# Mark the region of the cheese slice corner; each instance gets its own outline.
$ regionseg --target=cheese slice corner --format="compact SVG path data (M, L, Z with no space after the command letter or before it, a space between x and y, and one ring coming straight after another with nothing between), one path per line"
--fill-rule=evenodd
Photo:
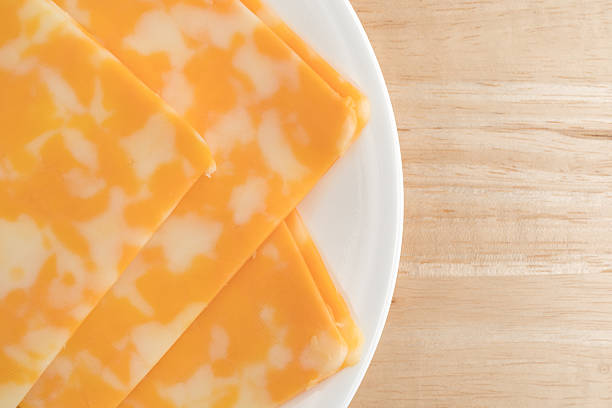
M228 284L119 407L124 408L193 408L206 407L227 408L244 406L263 408L275 407L336 372L342 367L347 355L347 345L331 317L306 264L286 225L282 223Z
M370 116L370 102L366 95L348 79L342 75L324 58L310 45L301 37L267 5L261 0L239 0L256 15L319 75L337 92L344 97L353 108L356 114L357 123L353 137L353 141L359 136L369 120Z
M309 232L297 210L294 210L285 221L302 254L320 293L326 304L330 313L347 344L348 350L345 366L350 366L356 364L361 358L363 343L363 335L361 330L354 320L350 309L346 301L334 282Z
M275 407L319 383L339 370L358 361L362 344L361 331L355 323L344 300L335 286L300 216L294 211L261 246L250 260L215 298L212 303L183 334L177 342L119 407L123 408L162 407L197 408L201 407L234 408L244 406L263 408Z

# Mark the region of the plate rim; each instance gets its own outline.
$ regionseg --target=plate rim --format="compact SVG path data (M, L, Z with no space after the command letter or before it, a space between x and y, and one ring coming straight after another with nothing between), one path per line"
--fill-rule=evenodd
M392 270L386 291L384 306L379 316L370 346L362 358L365 362L356 375L345 401L344 408L348 408L360 387L371 364L375 353L378 348L383 332L387 322L391 304L396 287L402 248L402 244L404 221L404 200L403 167L397 124L387 85L379 62L367 33L356 11L349 0L342 0L344 6L353 23L357 28L360 36L359 40L368 54L369 59L373 62L376 74L377 87L381 89L384 95L384 109L386 116L385 120L391 124L391 132L394 167L397 183L395 187L397 192L395 205L397 210L395 217L398 221L395 227L393 257L391 264Z

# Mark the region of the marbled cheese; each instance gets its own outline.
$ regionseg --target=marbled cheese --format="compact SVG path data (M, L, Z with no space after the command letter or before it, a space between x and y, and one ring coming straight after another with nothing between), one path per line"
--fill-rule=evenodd
M198 252L185 251L183 261L168 253L168 240L154 237L67 344L57 360L62 364L52 364L24 401L24 407L62 407L69 406L110 407L121 401L134 387L274 229L346 149L358 127L358 115L351 100L337 92L323 80L265 25L237 0L201 1L173 0L138 2L81 0L58 2L149 86L179 111L210 142L219 168L213 178L197 182L158 233L163 237L172 236L167 230L175 217L197 219L211 227L201 231L208 238L213 231L219 231L215 241ZM144 332L154 347L143 344ZM109 376L101 377L98 361Z
M3 0L0 4L0 180L0 407L15 407L59 351L77 326L112 284L188 189L205 170L211 170L214 164L209 151L200 136L106 51L81 32L59 8L45 0Z
M236 275L158 363L121 404L119 408L236 408L240 407L259 408L275 407L341 369L347 355L347 346L327 308L304 260L286 225L282 223L259 249L254 256Z
M368 122L370 115L370 105L366 96L354 85L334 68L330 64L287 25L283 20L279 18L273 10L260 0L239 0L255 14L273 31L318 74L335 90L341 95L348 100L355 110L357 114L357 122L356 131L352 137L357 137Z
M327 305L331 315L335 322L348 347L348 352L345 365L349 366L357 363L361 356L363 341L363 335L359 327L354 320L347 303L340 292L337 288L319 252L306 227L297 211L293 211L285 221L302 254L321 295Z
M352 365L358 362L361 355L363 336L361 331L353 319L349 307L334 283L318 251L297 210L292 212L286 220L287 225L296 241L318 287L349 348L346 365ZM368 99L360 90L338 72L267 6L260 0L240 0L253 12L337 92L344 97L350 100L357 113L357 126L354 138L358 136L369 120L370 110Z
M230 408L243 406L254 407L275 407L321 381L344 366L356 363L361 355L362 334L353 319L346 303L336 288L299 214L295 210L258 250L252 259L243 267L156 366L124 401L120 408L161 407L199 408L203 407ZM284 322L282 330L269 330L278 309L292 317ZM260 367L250 375L250 382L240 381L241 374L252 367ZM232 369L231 373L212 369L221 360ZM314 309L306 318L301 312L294 312L297 303L303 309ZM344 342L339 341L330 321L335 325ZM252 342L266 345L253 350ZM281 384L274 384L280 376L287 380ZM225 329L230 315L230 330ZM310 276L304 271L304 264L308 269ZM340 361L340 355L345 356L344 362ZM287 343L288 334L293 340Z

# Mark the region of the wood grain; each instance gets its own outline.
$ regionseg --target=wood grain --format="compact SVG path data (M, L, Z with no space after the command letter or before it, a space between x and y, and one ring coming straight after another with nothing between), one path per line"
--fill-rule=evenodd
M554 276L454 278L400 279L393 311L381 344L369 373L352 407L607 407L612 406L612 375L609 368L612 363L612 302L610 294L612 275L606 274L560 275Z
M611 1L545 0L352 0L373 44L388 84L397 117L403 158L406 200L404 244L397 287L387 327L372 365L351 407L612 407L612 273L612 227L612 5Z

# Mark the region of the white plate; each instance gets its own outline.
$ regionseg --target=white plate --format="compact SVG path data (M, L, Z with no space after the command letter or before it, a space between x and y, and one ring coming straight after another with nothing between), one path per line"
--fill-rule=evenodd
M295 408L347 407L363 378L372 358L385 323L393 292L399 263L403 221L403 188L401 159L396 125L388 93L375 55L356 14L347 0L267 0L268 4L303 38L344 75L354 81L370 100L372 108L371 121L358 141L313 190L299 208L333 276L347 298L365 335L364 353L360 364L345 370L283 406Z

